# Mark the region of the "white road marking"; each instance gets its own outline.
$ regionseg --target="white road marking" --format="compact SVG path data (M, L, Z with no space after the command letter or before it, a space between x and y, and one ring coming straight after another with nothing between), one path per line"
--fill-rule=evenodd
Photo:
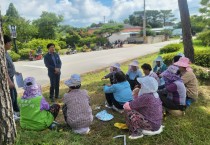
M40 66L28 65L24 65L22 66L28 67L37 68L46 69L46 67Z

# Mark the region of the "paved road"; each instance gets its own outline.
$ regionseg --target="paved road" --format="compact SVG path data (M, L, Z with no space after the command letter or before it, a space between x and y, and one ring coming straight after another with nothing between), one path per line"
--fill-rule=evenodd
M160 48L170 43L174 43L179 41L177 40L172 40L174 41L169 41L160 43L152 44L146 44L138 45L126 48L111 49L107 50L97 51L85 53L77 53L79 54L61 56L62 63L62 67L61 72L62 72L61 79L62 80L69 78L71 74L76 73L82 74L88 72L107 67L116 62L120 62L120 63L124 62L128 60L156 52L158 52ZM25 61L15 62L15 66L17 71L22 73L24 78L30 76L34 76L39 84L44 85L50 84L49 83L49 79L47 75L47 70L45 67L43 60L42 60L37 61L29 62L31 61Z

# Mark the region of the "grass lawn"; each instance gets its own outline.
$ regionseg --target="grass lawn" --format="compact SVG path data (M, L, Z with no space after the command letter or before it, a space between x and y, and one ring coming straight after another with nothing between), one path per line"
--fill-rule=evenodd
M163 132L159 135L150 137L146 136L140 139L136 140L129 140L127 137L127 145L153 145L157 144L162 145L206 145L210 144L210 85L204 85L200 84L199 89L199 100L191 106L186 111L186 115L180 118L168 116L164 119L163 123L165 127ZM125 123L124 115L115 112L111 110L106 110L110 113L114 115L114 119L109 122L102 122L94 118L94 121L92 125L90 134L83 136L74 134L65 123L61 110L57 119L57 120L61 125L59 126L57 131L52 131L48 129L40 132L22 130L17 121L17 127L18 133L16 145L20 145L21 144L32 145L36 144L41 145L123 145L123 138L113 139L112 138L117 135L129 135L128 130L120 130L114 127L114 123L118 122ZM110 82L108 81L101 81L101 79L104 75L108 73L108 69L102 70L82 75L82 88L88 90L91 98L91 104L93 111L94 116L98 112L106 108L104 106L105 98L102 89L103 84ZM151 64L157 55L156 53L152 55L146 56L138 59L140 64L147 63ZM67 91L67 87L62 84L60 88L61 90L61 97ZM122 64L122 69L125 73L127 71L129 62ZM44 88L44 95L48 100L48 92L49 88ZM97 106L101 106L100 110L96 110ZM57 101L62 105L62 99Z

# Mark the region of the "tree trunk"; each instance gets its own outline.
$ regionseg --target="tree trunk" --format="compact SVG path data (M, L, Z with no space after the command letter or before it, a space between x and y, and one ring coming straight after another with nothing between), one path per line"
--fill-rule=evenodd
M9 91L9 87L8 82L6 77L7 75L6 62L5 55L5 51L3 41L2 23L1 18L1 13L0 16L0 145L14 144L16 135L16 129L14 120L13 116L13 112L10 94Z
M178 0L179 7L181 19L182 29L183 40L184 48L184 52L185 56L189 58L193 64L194 62L194 50L192 40L191 29L190 18L189 11L188 7L187 0Z

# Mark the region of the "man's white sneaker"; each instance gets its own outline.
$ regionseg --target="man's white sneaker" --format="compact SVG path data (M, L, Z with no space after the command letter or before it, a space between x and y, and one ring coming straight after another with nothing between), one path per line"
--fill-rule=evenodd
M151 136L159 134L163 131L163 127L165 127L161 125L159 129L160 130L155 131L143 130L142 131L143 134L146 135Z

